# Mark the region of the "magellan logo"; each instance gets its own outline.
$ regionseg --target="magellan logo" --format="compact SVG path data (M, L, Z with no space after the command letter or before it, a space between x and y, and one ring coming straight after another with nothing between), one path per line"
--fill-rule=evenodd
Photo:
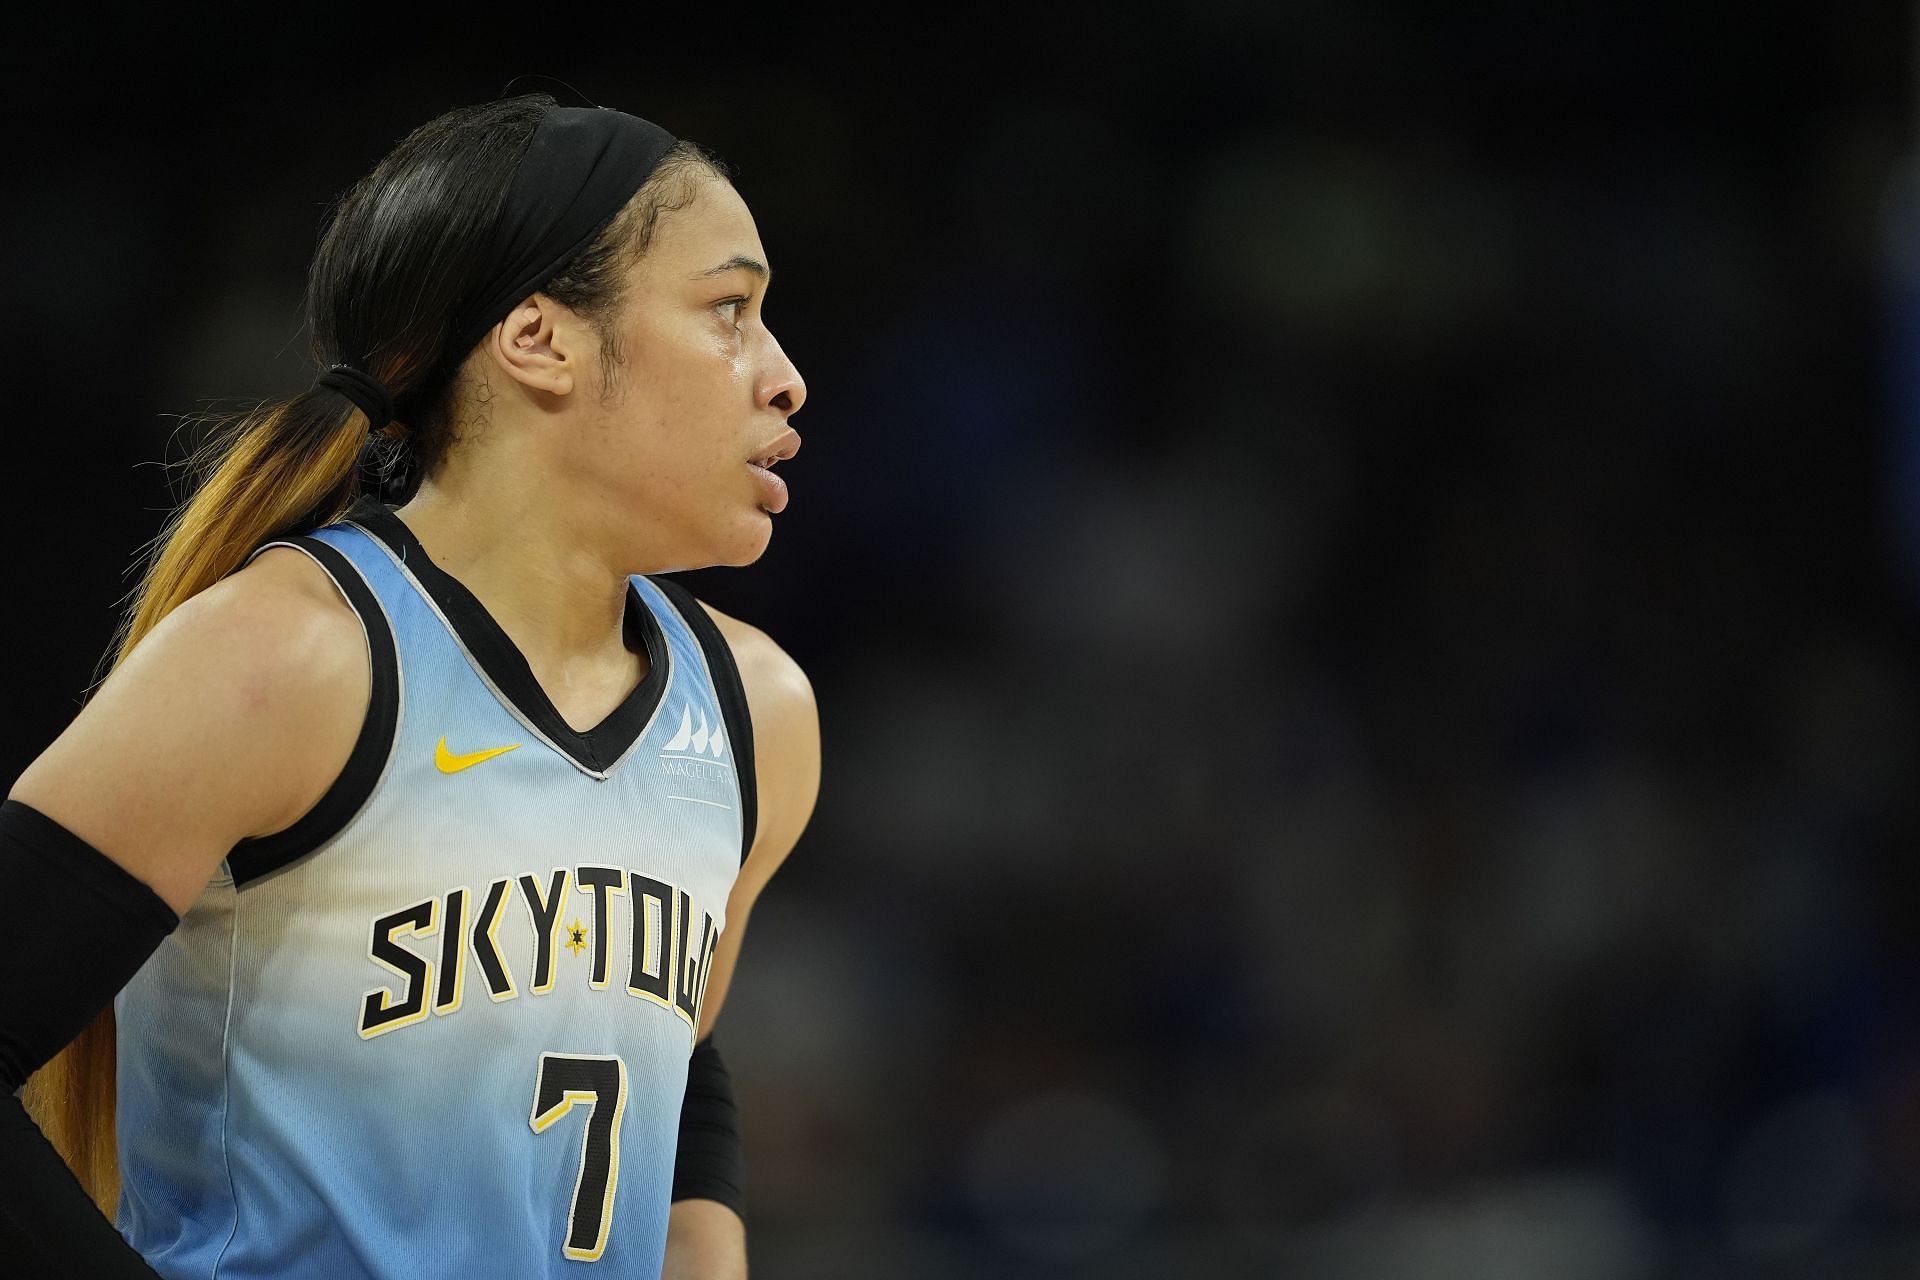
M683 709L678 730L659 752L662 773L678 780L679 784L667 798L732 810L732 781L731 766L722 762L728 744L721 723L710 723L703 707L697 711L690 702Z
M689 704L684 707L678 731L663 748L664 752L691 752L694 756L709 755L717 760L724 757L725 738L722 726L718 724L709 725L704 709L698 714L698 729L694 727L694 708Z

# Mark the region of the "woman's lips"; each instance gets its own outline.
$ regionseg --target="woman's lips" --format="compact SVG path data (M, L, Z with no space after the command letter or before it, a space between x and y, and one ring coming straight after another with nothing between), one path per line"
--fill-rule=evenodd
M762 497L761 506L771 513L777 514L784 510L788 502L789 494L785 481L769 469L750 462L748 466L755 475L762 489Z

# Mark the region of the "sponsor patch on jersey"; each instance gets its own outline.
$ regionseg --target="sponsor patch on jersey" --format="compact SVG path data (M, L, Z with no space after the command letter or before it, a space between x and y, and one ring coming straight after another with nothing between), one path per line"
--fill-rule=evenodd
M661 748L659 755L662 772L675 780L678 793L667 798L732 809L733 779L727 740L721 716L710 719L706 709L689 702L682 706L677 730Z

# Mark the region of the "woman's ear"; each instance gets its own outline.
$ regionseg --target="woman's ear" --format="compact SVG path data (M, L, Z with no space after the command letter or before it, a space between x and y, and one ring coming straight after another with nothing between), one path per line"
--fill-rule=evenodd
M528 389L560 396L571 394L579 361L574 351L574 317L551 298L536 292L513 309L484 339L491 360L501 371Z

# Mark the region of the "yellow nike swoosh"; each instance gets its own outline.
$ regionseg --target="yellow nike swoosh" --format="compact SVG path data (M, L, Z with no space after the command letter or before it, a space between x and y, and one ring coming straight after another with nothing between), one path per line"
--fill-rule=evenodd
M518 748L519 743L458 755L449 752L444 734L436 745L435 762L438 769L445 774L456 773Z

